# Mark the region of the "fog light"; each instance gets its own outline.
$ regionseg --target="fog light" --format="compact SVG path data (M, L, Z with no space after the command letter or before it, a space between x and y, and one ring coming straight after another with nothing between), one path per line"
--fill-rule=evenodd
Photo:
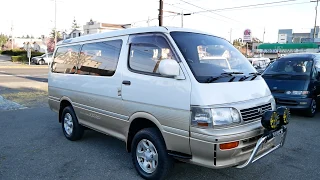
M288 108L284 107L279 107L278 109L277 107L277 112L279 116L280 122L282 125L285 125L289 123L290 116L290 112Z
M232 142L221 144L219 145L221 150L225 150L232 149L238 146L239 145L239 141L235 141L237 142Z
M306 105L308 103L306 102L300 102L301 105Z
M275 129L279 126L280 122L278 113L274 111L266 111L262 116L261 123L263 127L269 130L271 130Z

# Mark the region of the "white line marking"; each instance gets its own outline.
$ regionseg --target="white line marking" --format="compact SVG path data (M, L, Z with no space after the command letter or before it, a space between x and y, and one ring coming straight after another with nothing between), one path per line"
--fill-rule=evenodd
M6 71L0 71L0 73L4 73Z

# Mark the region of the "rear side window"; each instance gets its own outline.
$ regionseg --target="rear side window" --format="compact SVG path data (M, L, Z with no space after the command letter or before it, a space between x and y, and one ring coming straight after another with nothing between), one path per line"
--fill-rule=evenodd
M109 41L92 43L84 44L81 50L79 62L77 68L77 73L80 74L84 75L105 76L111 76L115 73L117 66L121 50L122 42L122 40L115 40L113 41Z
M131 37L130 51L129 58L129 68L136 71L155 74L159 74L158 69L161 60L166 59L175 59L174 55L169 45L166 40L163 36L159 35L151 34L153 35L139 35Z
M79 53L80 45L76 45L74 46L69 46L59 47L56 51L53 63L52 64L52 72L57 73L72 74L76 73L76 66L78 61L78 57Z

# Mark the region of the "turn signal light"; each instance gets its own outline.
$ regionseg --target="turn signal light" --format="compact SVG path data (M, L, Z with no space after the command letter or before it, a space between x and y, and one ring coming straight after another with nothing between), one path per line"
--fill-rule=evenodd
M221 144L219 145L221 150L227 150L232 149L238 147L239 143L239 141L235 141L237 142L232 142Z

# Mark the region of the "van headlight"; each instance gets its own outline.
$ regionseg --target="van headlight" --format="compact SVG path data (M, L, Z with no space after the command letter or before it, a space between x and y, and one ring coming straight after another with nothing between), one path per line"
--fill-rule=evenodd
M276 103L274 98L272 98L271 101L271 106L272 110L275 110L276 108Z
M209 108L191 107L191 125L193 126L207 128L205 127L212 128L216 126L224 126L234 124L238 124L241 122L241 118L239 113L237 109L233 108Z

